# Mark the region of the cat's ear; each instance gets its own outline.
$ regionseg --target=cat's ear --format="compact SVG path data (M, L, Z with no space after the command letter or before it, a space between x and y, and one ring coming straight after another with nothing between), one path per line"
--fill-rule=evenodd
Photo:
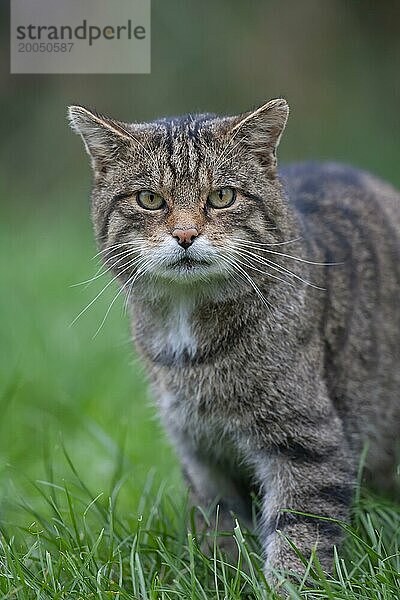
M74 105L69 107L68 112L68 116L70 124L73 130L82 137L87 152L91 158L92 166L96 174L106 171L108 166L117 160L131 142L132 138L122 123L101 115L82 106Z
M230 131L238 139L242 138L243 142L249 149L260 161L264 165L273 172L277 165L276 153L281 137L286 125L289 113L289 106L285 99L280 98L272 100L253 111L243 114L236 118L236 122Z

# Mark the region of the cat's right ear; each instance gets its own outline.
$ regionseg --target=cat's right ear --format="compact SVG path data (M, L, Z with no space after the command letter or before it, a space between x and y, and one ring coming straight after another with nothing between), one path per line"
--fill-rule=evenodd
M106 171L108 166L117 160L126 147L132 142L132 138L129 133L124 127L123 124L88 109L79 105L73 105L68 108L68 116L71 127L75 132L81 136L84 143L85 148L91 159L93 169L96 175Z
M283 98L278 98L268 102L252 111L228 119L228 123L234 123L229 132L233 138L237 136L237 140L247 147L250 152L268 171L274 177L276 173L277 161L277 150L281 137L286 125L289 113L289 107L287 101Z

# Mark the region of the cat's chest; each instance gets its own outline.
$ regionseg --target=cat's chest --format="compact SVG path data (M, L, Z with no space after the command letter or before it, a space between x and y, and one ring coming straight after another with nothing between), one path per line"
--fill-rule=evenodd
M161 313L152 315L152 335L149 341L150 348L152 355L168 362L180 362L183 357L193 358L196 354L201 343L195 326L194 315L195 306L193 300L184 298L172 301L165 305Z
M162 385L156 392L161 417L168 431L175 435L177 431L186 439L190 439L194 446L205 455L210 453L220 460L228 462L235 461L238 446L245 446L243 429L247 420L243 415L239 417L234 411L227 410L227 406L221 406L218 396L214 396L211 402L202 405L205 395L204 384L200 381L198 387L192 390L192 396L183 395L181 390L171 390Z

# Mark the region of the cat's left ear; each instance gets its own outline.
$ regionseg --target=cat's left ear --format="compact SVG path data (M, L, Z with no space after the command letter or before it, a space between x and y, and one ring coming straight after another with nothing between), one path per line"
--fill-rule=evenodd
M265 167L274 172L277 164L276 153L281 137L286 125L289 113L289 107L287 101L282 98L272 100L253 111L243 114L236 118L236 122L230 131L238 139L242 138L243 142Z

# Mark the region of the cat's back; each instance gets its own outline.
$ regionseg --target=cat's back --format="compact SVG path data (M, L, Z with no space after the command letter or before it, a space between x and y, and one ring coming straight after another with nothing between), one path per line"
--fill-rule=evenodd
M389 311L387 316L393 318L398 315L397 305L400 291L400 193L391 185L365 171L337 163L320 163L310 162L291 165L282 170L281 177L290 201L298 216L304 238L308 244L313 259L312 251L317 252L317 257L327 263L338 262L339 266L325 269L325 282L328 287L336 286L344 295L351 290L354 303L361 296L360 300L369 300L379 315L384 311Z
M400 231L400 193L392 185L365 171L343 164L331 162L306 162L289 165L281 169L280 175L290 199L304 219L305 224L312 221L323 223L331 222L352 221L355 226L361 226L366 228L366 234L370 235L372 230L380 231L383 227L393 230L395 239L399 239Z
M327 262L342 262L345 268L353 277L353 290L357 283L357 274L360 283L369 274L361 272L368 265L371 281L375 286L379 283L383 288L400 285L400 193L393 186L365 171L341 164L328 162L324 163L309 162L291 165L281 170L281 178L290 201L298 216L303 232L303 236L319 253ZM327 278L338 272L334 269L327 271Z

